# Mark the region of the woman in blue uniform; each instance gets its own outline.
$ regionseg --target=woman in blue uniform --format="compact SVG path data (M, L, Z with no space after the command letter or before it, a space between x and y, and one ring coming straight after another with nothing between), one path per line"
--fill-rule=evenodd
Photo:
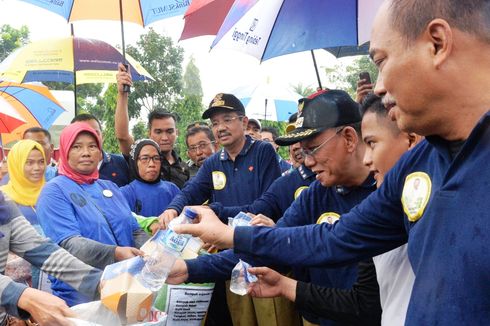
M99 175L97 167L101 156L101 144L98 135L87 123L77 122L66 127L60 135L60 149L59 176L50 181L44 188L38 201L38 217L45 234L55 242L86 263L101 269L110 264L142 254L137 248L149 238L138 225L121 191L113 182L99 179ZM52 278L52 292L66 301L69 306L89 301L88 299L64 283Z

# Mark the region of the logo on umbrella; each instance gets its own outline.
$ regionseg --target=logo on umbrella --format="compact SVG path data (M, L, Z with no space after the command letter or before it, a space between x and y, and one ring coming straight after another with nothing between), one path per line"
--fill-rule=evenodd
M250 32L253 32L257 26L258 22L258 19L256 18L255 17L249 29Z

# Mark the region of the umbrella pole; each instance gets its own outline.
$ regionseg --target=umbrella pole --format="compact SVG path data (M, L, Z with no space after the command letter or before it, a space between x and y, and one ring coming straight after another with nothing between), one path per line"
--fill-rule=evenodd
M264 121L268 120L267 119L267 108L268 100L266 97L265 102L265 108L264 117Z
M322 89L323 89L321 82L321 81L318 70L315 56L313 50L310 50L312 57L315 70L318 83L320 91Z
M71 30L72 41L73 55L73 60L74 58L73 65L74 63L73 69L73 73L74 79L73 77L74 89L74 114L76 117L78 112L77 107L77 83L76 76L75 57L75 46L74 41L75 43L74 36L74 28L73 23L70 24Z
M123 13L122 0L119 0L120 20L121 27L122 45L123 63L125 66L127 71L128 71L128 67L125 55L125 43L124 30ZM123 84L123 91L127 93L131 92L130 91L130 86L125 84L124 86Z

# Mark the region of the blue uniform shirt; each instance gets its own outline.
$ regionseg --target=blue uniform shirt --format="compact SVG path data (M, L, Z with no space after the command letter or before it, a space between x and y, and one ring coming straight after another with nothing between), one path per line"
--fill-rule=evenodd
M277 153L277 157L279 164L281 172L282 173L286 172L292 168L292 165L286 161L278 154Z
M55 243L59 244L64 240L78 235L105 244L123 246L134 246L132 233L140 228L132 215L124 197L117 186L112 182L104 180L98 180L91 184L84 184L80 185L65 176L58 176L45 185L37 202L37 213L39 222L47 237L51 238ZM70 305L81 303L86 299L66 284L53 278L53 293L65 300Z
M113 154L102 152L103 158L102 162L99 168L99 179L105 180L109 180L115 183L119 188L126 185L130 182L128 164L123 156L119 154Z
M138 180L134 180L129 184L121 188L120 189L127 201L131 210L136 214L148 217L151 216L159 216L164 211L175 196L180 193L180 189L173 183L161 180L159 183L151 184L145 183Z
M246 136L245 146L232 162L226 151L222 149L205 160L195 177L188 181L181 194L176 196L168 208L174 209L180 213L185 205L200 205L207 201L212 202L219 202L227 206L242 205L249 204L262 195L276 178L280 176L280 170L276 157L276 153L271 145L265 142L252 140L250 136Z
M490 230L490 193L488 189L490 182L490 115L488 111L475 127L459 153L453 160L450 154L450 143L438 137L430 137L405 155L386 176L381 188L343 217L332 227L326 224L296 228L285 228L239 227L235 229L234 246L235 252L245 257L251 254L276 263L289 263L316 266L348 263L377 255L395 248L408 241L408 255L416 276L405 325L487 325L490 319L490 253L488 249Z
M306 189L315 179L315 174L303 164L296 169L287 172L282 176L275 180L263 195L257 199L251 204L247 205L223 207L222 203L213 203L209 205L224 222L229 217L233 217L241 211L248 212L255 214L262 214L276 221L284 214L294 200L298 197L302 190Z

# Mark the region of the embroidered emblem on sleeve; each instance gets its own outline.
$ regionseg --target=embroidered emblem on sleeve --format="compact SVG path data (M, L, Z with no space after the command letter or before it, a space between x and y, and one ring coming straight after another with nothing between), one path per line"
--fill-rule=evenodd
M340 215L338 213L332 212L327 212L320 215L320 216L317 221L317 225L318 224L324 223L333 224L340 219Z

